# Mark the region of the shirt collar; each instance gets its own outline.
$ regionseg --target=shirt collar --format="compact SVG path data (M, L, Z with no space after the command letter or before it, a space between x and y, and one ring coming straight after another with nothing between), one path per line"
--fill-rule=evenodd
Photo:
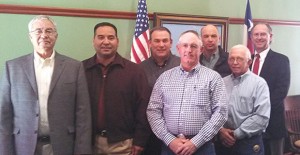
M237 77L233 77L235 76L232 74L231 75L231 79L234 81L238 81L238 83L242 82L250 73L251 75L251 72L248 68L247 72Z
M203 53L203 59L204 59L209 62L216 58L218 58L220 56L218 47L213 53L211 57L210 56L210 60L207 59Z
M170 55L165 59L163 64L161 65L158 64L153 56L152 56L148 59L151 59L157 67L164 68L162 67L166 66L173 55L172 54L170 50Z
M255 50L255 55L258 54L259 54L261 60L264 60L266 57L270 49L270 47L268 48L263 51L259 53L256 51Z
M34 52L34 60L37 64L41 64L46 61L49 61L51 64L54 60L55 56L56 53L54 49L50 57L46 58L45 59L40 56L37 52Z
M117 53L116 54L116 55L114 59L110 64L110 66L117 65L119 65L123 67L125 66L125 64L121 56ZM88 60L86 68L87 66L88 70L89 68L93 68L93 67L101 65L97 62L97 55L95 54L92 58Z
M187 73L198 73L201 67L201 66L199 62L192 70ZM180 63L180 67L179 67L182 73L188 72L183 69L181 64Z

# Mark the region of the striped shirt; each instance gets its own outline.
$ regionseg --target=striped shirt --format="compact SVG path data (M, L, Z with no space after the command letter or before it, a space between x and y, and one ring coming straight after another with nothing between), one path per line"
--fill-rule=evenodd
M165 72L159 77L153 89L147 111L148 120L155 135L161 139L167 145L169 145L171 141L175 139L177 134L192 135L196 135L191 140L192 143L199 148L214 137L225 122L227 117L227 109L225 85L221 77L218 73L199 64L194 69L189 72L184 71L181 66L176 67Z
M269 121L270 113L270 100L269 89L267 84L265 80L248 70L246 73L241 76L237 77L231 75L224 77L224 81L226 86L228 101L229 99L228 112L228 119L224 126L225 128L234 129L234 136L238 139L249 138L255 135L261 134L267 127Z

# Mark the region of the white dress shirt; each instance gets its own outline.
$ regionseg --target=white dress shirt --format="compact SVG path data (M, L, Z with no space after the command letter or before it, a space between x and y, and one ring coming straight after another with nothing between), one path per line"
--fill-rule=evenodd
M45 59L41 57L36 53L38 52L34 52L34 64L36 79L38 90L38 97L40 109L40 118L39 131L39 135L49 135L49 128L48 117L47 108L48 102L49 90L51 82L54 67L54 63L55 51L53 51L52 55L48 58Z
M258 74L256 75L260 75L261 70L264 63L266 57L270 49L270 47L265 50L259 53L258 53L256 50L254 55L259 54L260 56L259 66L258 70ZM255 63L252 63L252 71L253 73L254 64ZM254 57L253 61L254 62L256 61L254 60L258 57Z

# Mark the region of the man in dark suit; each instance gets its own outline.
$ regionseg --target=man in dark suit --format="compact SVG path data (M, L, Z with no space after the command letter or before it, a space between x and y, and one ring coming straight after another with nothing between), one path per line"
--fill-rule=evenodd
M269 87L271 104L271 112L270 117L269 124L264 135L265 155L282 155L284 146L284 139L286 135L286 131L284 117L284 106L283 101L287 95L290 83L290 70L289 59L285 55L275 52L269 48L272 41L272 30L269 24L263 23L257 23L253 28L251 33L251 37L255 48L255 55L252 66L252 71L265 79Z
M228 53L223 50L219 45L220 38L217 27L213 25L210 25L210 24L203 27L202 26L201 33L201 39L203 43L202 52L200 56L200 63L205 66L216 71L223 77L224 77L231 74L231 71L227 62L228 57Z
M83 66L80 62L60 54L53 49L58 36L55 22L48 16L40 15L32 19L28 25L29 31L29 36L34 48L34 52L32 53L6 62L3 76L0 82L0 155L60 155L91 154L91 122L90 105L87 85L85 76Z

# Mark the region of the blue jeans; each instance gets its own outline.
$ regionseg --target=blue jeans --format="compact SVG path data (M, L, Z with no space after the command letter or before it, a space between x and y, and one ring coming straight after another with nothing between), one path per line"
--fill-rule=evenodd
M193 155L215 155L215 151L214 144L211 142L207 142L207 143L200 147ZM162 150L161 155L175 155L169 147L163 144L162 146Z
M261 135L257 135L250 138L245 138L241 140L236 141L236 142L233 147L229 148L226 147L222 145L220 141L218 141L215 143L216 147L216 151L217 155L264 155L264 147L262 137Z

